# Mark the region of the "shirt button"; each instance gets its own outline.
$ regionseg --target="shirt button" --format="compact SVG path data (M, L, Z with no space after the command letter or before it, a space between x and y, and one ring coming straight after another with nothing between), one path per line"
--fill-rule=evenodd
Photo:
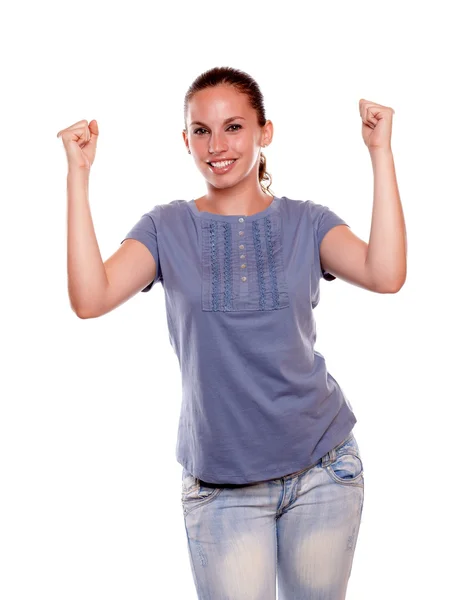
M244 222L244 218L242 217L240 217L239 220L240 223Z
M244 231L239 231L239 235L241 236L244 235Z
M241 267L241 268L245 269L243 268L246 268L246 264L242 264Z
M240 249L244 249L244 245L240 245L239 247Z
M244 259L245 257L244 253L243 255L240 255L240 258Z
M247 278L244 276L242 277L241 278L242 281L246 281Z

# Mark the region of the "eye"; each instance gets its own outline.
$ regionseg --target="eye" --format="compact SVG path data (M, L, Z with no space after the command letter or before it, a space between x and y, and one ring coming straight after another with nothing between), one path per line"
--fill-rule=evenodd
M232 129L232 131L237 131L243 127L239 124L233 124L228 127L228 130ZM193 133L197 135L202 135L203 133L201 132L207 132L207 130L205 128L201 127L197 129L195 129ZM234 129L231 128L236 128Z

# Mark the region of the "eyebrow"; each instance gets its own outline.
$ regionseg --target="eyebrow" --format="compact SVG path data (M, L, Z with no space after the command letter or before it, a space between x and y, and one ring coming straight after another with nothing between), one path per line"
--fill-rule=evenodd
M246 120L244 117L240 116L235 116L225 119L223 123L224 125L234 120L241 119ZM193 121L190 125L190 126L195 125L201 125L206 127L207 126L203 123L198 121Z

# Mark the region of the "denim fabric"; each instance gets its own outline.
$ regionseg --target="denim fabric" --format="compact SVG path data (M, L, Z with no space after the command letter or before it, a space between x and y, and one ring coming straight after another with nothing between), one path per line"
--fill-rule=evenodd
M220 486L204 483L184 469L182 475L182 504L191 567L196 590L199 600L276 600L276 586L279 600L341 600L345 598L361 521L364 497L364 483L363 466L358 445L352 431L349 436L326 454L314 465L280 478L243 485L235 484Z

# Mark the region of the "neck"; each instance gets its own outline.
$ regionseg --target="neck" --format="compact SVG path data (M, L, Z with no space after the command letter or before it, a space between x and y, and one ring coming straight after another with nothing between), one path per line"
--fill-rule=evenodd
M247 186L243 189L238 185L230 188L219 189L212 186L208 186L208 190L206 195L196 199L197 208L201 211L203 211L226 215L241 215L248 216L260 212L269 206L273 200L273 196L264 192L258 183L257 187Z

